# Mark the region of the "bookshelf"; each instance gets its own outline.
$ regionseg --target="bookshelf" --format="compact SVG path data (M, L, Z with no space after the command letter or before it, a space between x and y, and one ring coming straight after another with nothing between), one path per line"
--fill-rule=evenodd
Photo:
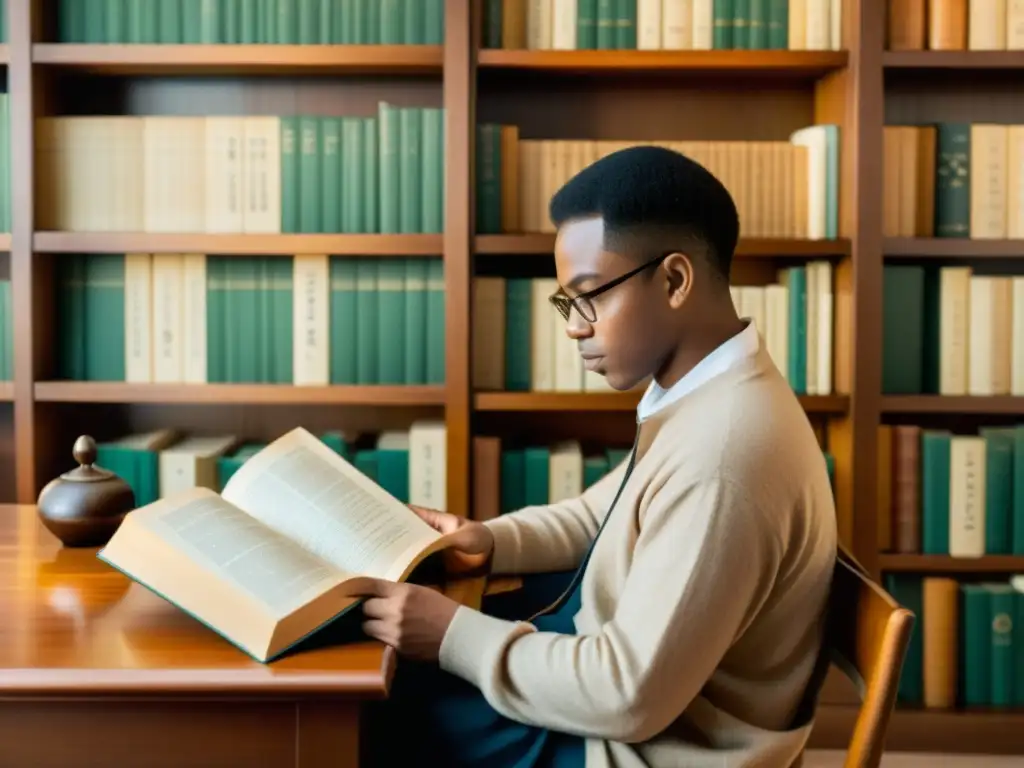
M612 446L630 442L638 393L515 391L475 387L473 277L551 277L553 234L545 231L480 231L478 124L515 125L521 141L786 141L794 131L816 124L838 125L838 215L833 236L813 239L756 231L741 241L733 273L737 286L762 288L775 282L780 270L817 261L830 265L833 308L830 392L801 398L833 464L841 535L871 572L1001 575L1022 568L1016 556L989 556L976 560L883 551L879 544L880 425L902 419L1013 421L1024 411L1021 398L889 394L882 391L884 266L961 260L1022 266L1024 240L884 236L883 125L902 120L967 119L986 96L1003 105L993 119L1010 120L1016 114L1010 94L1022 63L1020 51L886 50L886 3L845 0L839 50L508 50L486 46L485 9L496 6L491 0L444 0L443 43L187 43L59 42L57 1L8 0L8 42L0 47L11 103L12 234L0 236L0 277L12 280L14 380L0 384L0 499L31 504L46 481L69 467L71 443L82 432L101 439L173 425L190 432L269 439L300 423L317 429L402 430L418 419L443 419L446 430L446 494L448 510L467 515L480 497L478 436L538 445L574 438ZM194 253L227 260L304 254L431 261L444 258L444 383L299 385L251 382L182 384L68 380L59 376L56 285L62 269L79 254ZM34 123L39 118L93 115L322 115L375 117L378 102L445 110L444 191L440 231L395 233L78 231L39 225L48 217L35 196L45 175L36 162ZM899 709L888 740L891 749L1024 753L1024 715L1019 711ZM814 746L841 747L849 738L855 713L853 692L830 680L813 739Z
M879 477L877 568L884 585L918 616L898 696L899 720L889 738L943 752L956 738L965 738L982 751L1020 754L1024 747L1013 734L1024 710L1024 677L1018 683L1011 668L1023 657L1021 637L1005 619L1012 616L1019 627L1024 604L1008 583L1024 566L1024 542L1016 497L1023 467L1013 464L1024 449L1012 441L1024 419L1024 382L1019 381L1024 335L1013 327L1016 306L1024 297L1024 234L1018 214L1016 136L1024 117L1017 100L1023 44L1012 8L1003 17L974 3L923 3L932 22L914 16L914 4L893 0L882 66L883 112L882 170L883 356L878 431ZM900 361L901 339L919 351ZM968 472L979 497L964 493ZM1007 151L1001 169L993 167L1002 148ZM977 736L965 736L969 723L977 723ZM981 359L989 348L995 353L988 365ZM943 669L956 672L943 680Z

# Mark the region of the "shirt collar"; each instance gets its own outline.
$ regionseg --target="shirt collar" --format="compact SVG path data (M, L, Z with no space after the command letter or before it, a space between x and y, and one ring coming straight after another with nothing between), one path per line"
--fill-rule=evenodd
M692 369L668 389L664 389L652 380L640 401L637 410L637 421L641 422L733 367L758 352L761 342L755 323L749 318L744 329L726 341L706 356Z

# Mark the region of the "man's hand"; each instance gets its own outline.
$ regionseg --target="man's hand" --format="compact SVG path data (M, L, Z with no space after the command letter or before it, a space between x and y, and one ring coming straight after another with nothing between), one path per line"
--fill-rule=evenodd
M429 525L443 535L451 535L452 546L443 553L446 569L453 574L463 574L476 571L485 565L491 554L494 544L493 536L490 530L482 523L454 515L413 505L409 505L412 510Z
M366 620L362 626L366 634L394 648L402 654L419 660L436 661L446 632L460 604L441 593L426 587L383 580L371 580L368 587L359 594L367 597L363 605L363 612Z

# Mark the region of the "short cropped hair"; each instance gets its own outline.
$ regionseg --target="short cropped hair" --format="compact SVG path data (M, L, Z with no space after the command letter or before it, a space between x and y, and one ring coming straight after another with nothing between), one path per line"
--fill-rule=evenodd
M626 148L603 157L574 176L551 198L548 214L556 228L571 220L599 216L605 224L605 247L622 253L642 252L646 259L674 249L682 251L696 241L705 246L707 259L713 271L728 280L739 233L738 213L731 194L716 177L700 164L680 153L663 147L645 145Z

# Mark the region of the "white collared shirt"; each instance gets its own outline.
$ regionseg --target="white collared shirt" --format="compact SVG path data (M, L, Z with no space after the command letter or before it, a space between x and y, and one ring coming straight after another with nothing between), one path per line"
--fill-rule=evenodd
M677 382L666 390L652 380L637 407L637 421L642 422L663 408L669 405L708 381L725 372L741 361L757 352L760 346L760 338L753 319L744 319L748 323L744 329L723 343L704 358Z

